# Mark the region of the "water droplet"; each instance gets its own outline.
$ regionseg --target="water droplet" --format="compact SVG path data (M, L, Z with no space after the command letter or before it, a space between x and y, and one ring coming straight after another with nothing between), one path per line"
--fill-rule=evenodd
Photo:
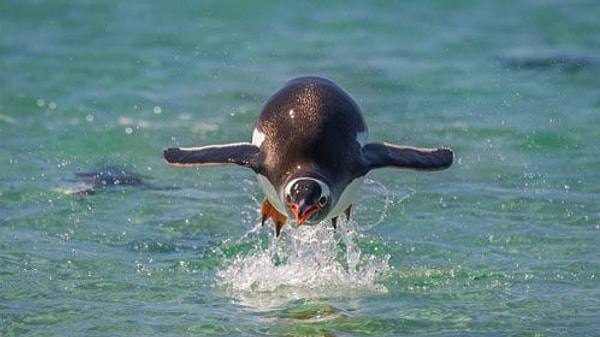
M284 228L285 233L278 245L274 245L266 250L258 246L247 254L239 254L227 263L226 267L217 272L218 278L223 281L237 299L255 307L267 307L284 303L295 298L299 294L309 297L318 297L331 291L331 285L335 284L337 289L341 291L352 289L367 289L371 291L386 292L386 288L378 284L376 280L389 271L389 256L376 256L364 254L354 242L357 234L350 223L344 223L345 230L339 231L341 238L334 236L328 226L304 226L292 229ZM278 295L268 299L263 296L255 297L256 292L263 294L275 291ZM287 293L284 289L294 289L294 293L289 296L281 296ZM344 242L345 249L340 251L340 242Z

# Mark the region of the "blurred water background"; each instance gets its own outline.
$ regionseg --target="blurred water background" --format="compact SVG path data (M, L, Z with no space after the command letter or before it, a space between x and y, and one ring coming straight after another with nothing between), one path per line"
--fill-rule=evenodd
M0 336L400 336L598 336L600 329L600 7L597 1L521 1L275 2L180 1L174 2L3 0L0 4ZM272 227L257 228L262 193L251 171L239 168L173 169L162 163L162 148L176 145L193 146L249 140L255 119L265 99L292 77L309 74L329 77L348 91L363 109L373 140L424 146L452 146L457 161L449 171L431 173L385 170L370 173L353 218L334 234L328 227L285 227L280 243L273 244ZM75 174L115 167L137 175L142 184L91 189Z

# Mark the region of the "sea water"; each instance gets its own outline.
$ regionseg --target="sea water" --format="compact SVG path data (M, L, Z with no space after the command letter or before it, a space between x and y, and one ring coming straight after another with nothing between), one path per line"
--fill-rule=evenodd
M436 336L597 336L600 329L600 159L600 127L600 6L594 1L474 1L332 2L260 2L186 1L157 3L110 1L6 1L0 2L0 336L364 336L432 335ZM428 147L449 146L455 151L455 164L447 171L428 173L384 169L370 173L351 217L334 231L328 223L312 226L285 225L281 238L275 240L270 223L261 228L258 210L263 196L252 171L235 167L176 169L163 164L162 149L172 146L197 146L249 140L262 103L288 80L301 75L324 75L340 85L362 106L371 140ZM82 186L76 174L115 166L142 177L142 185Z

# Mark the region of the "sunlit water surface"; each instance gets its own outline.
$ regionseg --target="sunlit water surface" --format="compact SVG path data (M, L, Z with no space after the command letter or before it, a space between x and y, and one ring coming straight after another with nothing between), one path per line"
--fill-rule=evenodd
M223 1L162 3L103 1L9 1L0 1L0 335L5 336L388 336L411 335L446 336L597 336L600 329L600 57L600 6L594 1L413 2L345 4L245 2L236 5ZM341 223L335 232L327 223L314 227L286 225L279 241L272 237L272 226L261 227L258 211L263 195L251 171L238 168L174 169L162 163L162 149L169 146L193 146L249 140L256 117L264 100L291 78L309 73L331 78L347 90L361 106L370 129L370 139L421 146L451 146L457 157L452 169L434 173L382 170L370 173L350 221ZM109 167L121 168L138 175L144 184L92 188L75 174Z

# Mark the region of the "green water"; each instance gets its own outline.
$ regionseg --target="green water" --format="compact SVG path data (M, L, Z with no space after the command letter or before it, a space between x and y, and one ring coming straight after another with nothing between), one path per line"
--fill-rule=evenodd
M0 1L0 336L403 336L598 336L600 329L600 8L596 1L534 1L332 2L326 6L315 2L231 2ZM370 173L351 221L334 234L328 227L285 227L281 241L274 245L271 227L256 227L262 193L251 171L239 168L173 169L162 163L162 148L177 145L204 145L249 140L256 117L264 100L291 78L308 74L328 77L343 86L360 104L370 129L370 139L421 146L451 146L457 155L451 170L433 173L382 170ZM98 189L94 194L71 194L77 172L115 165L144 176L145 186Z

